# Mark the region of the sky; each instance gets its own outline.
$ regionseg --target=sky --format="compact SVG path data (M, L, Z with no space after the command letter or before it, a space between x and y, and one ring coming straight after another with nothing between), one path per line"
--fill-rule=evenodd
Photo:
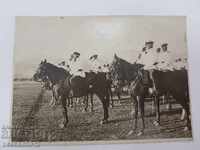
M120 57L130 62L134 62L143 47L145 42L150 40L155 42L155 48L159 47L163 43L168 43L168 48L173 58L182 57L187 57L186 32L186 17L140 16L102 16L68 17L62 17L16 17L15 45L14 50L14 76L18 78L27 77L32 77L41 61L46 58L48 62L56 64L64 60L68 60L70 54L75 51L79 52L82 58L87 59L94 54L99 54L99 59L109 64L113 59L114 54L116 54Z

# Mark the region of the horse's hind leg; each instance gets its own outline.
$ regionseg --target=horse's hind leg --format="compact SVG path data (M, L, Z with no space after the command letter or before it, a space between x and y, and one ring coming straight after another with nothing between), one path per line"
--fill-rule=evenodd
M136 96L131 96L133 100L134 110L135 108L134 121L135 121L134 126L134 130L137 130L138 114L138 101Z
M104 98L105 97L99 94L98 96L100 99L103 105L104 115L104 117L102 121L101 120L101 124L104 124L108 122L109 115L108 112L109 102Z
M142 130L137 134L139 135L143 134L145 128L144 115L144 97L137 97L139 105L138 105L140 109L141 116L142 122Z
M191 126L190 115L190 111L189 104L185 104L185 107L184 108L186 112L186 122L187 120L186 127L185 126L184 131L191 130Z
M62 107L63 111L62 109L64 120L62 124L60 124L60 126L61 128L66 127L66 126L68 122L68 116L66 102L66 98L63 94L61 97Z
M156 118L156 120L152 123L156 126L158 126L160 123L160 106L159 99L158 95L155 95L154 98L155 103L153 104L155 104Z

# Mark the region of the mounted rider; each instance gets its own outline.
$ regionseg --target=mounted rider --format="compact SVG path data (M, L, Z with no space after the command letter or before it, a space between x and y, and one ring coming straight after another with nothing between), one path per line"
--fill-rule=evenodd
M169 44L165 43L161 45L160 52L157 51L158 55L157 64L156 66L158 70L166 71L168 70L172 71L173 69L172 58L171 60L170 51L168 49L168 45Z
M67 62L63 61L57 65L59 66L57 67L60 67L64 69L68 72L72 71L71 70L69 65L65 63Z
M188 69L187 62L187 58L176 58L174 62L174 70L179 70L186 69L187 70Z
M157 69L156 67L157 61L156 63L157 59L157 53L155 48L154 47L154 42L152 41L147 41L149 42L145 42L145 46L142 50L142 51L139 55L137 61L136 59L136 63L138 63L144 65L143 69L142 67L143 80L143 84L148 87L153 87L154 84L152 83L154 82L152 74L153 74L153 71Z
M78 76L85 77L85 72L83 70L83 62L80 56L80 53L78 52L73 52L71 55L70 59L69 60L70 66L69 64L70 68L70 73L74 76Z
M98 56L99 55L95 54L93 55L89 58L89 60L92 68L91 69L91 70L96 73L101 72L102 72L102 68L103 66L99 59L98 60Z

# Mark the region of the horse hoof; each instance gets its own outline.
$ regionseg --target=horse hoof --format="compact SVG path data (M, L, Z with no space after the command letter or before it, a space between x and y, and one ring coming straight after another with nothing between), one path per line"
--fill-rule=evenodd
M137 134L137 136L139 136L143 135L144 132L143 131L139 131Z
M155 126L159 126L161 124L157 121L154 121L153 124Z

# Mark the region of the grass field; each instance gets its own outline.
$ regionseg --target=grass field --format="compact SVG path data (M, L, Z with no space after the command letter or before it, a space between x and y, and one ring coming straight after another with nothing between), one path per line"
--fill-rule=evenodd
M130 112L133 110L133 106L129 99L122 100L121 106L116 100L114 108L109 108L109 123L102 125L99 123L103 116L103 111L102 106L96 95L94 101L94 112L82 112L83 106L80 105L76 111L72 108L68 108L69 122L68 126L62 130L59 126L63 119L61 107L62 106L58 105L54 108L49 107L50 93L49 91L41 92L40 84L33 82L14 82L13 100L12 125L12 141L29 141L36 142L40 141L44 142L53 141L82 141L107 140L144 139L148 139L183 138L191 138L192 134L191 131L182 132L186 123L180 120L180 116L181 110L179 104L174 104L173 108L170 112L166 110L165 105L161 105L161 126L155 127L152 123L155 117L151 113L151 102L145 102L145 122L146 128L143 135L139 136L135 134L127 134L133 129L133 117ZM139 121L139 128L141 124L141 121Z

